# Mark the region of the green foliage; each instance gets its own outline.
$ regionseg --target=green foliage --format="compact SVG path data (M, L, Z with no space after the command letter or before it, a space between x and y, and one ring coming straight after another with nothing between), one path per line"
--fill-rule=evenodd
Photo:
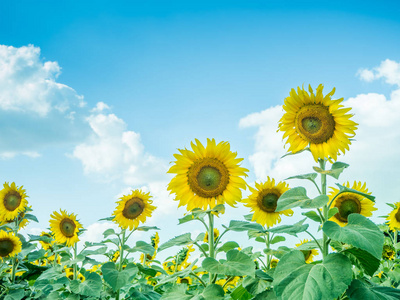
M89 273L86 277L84 282L81 283L80 280L73 280L70 284L71 291L76 294L83 295L81 296L96 297L100 297L100 292L102 288L102 280L100 276L98 274L94 273Z
M311 200L307 195L306 189L302 187L296 187L289 190L282 194L278 201L276 209L277 212L292 208L299 207L307 209L319 208L328 203L329 197L325 195L320 195Z
M351 284L346 293L350 300L396 300L400 299L400 289L395 289L391 287L377 286L372 285L358 279L354 279Z
M252 259L247 255L240 251L234 249L227 252L226 257L226 261L220 262L213 258L209 257L205 258L202 263L202 267L207 271L213 274L219 274L228 276L241 276L245 275L255 277L255 265Z
M193 241L190 233L186 233L181 235L180 235L173 238L159 246L158 251L161 251L174 246L183 246L193 244Z
M332 299L341 295L346 290L347 286L351 283L352 277L351 263L347 257L338 253L329 254L320 264L306 264L303 253L299 251L295 250L282 257L276 268L274 275L274 282L275 292L278 299L303 300L309 300Z
M111 287L114 291L118 291L121 287L125 286L137 273L138 272L138 268L132 264L127 266L124 270L120 271L116 269L116 266L114 262L106 262L101 268L103 275L104 281L111 286Z
M318 167L313 167L313 169L317 172L321 174L325 174L330 176L336 179L339 179L340 174L342 173L344 169L346 169L349 165L345 163L341 162L336 162L332 164L331 169L332 170L324 170Z

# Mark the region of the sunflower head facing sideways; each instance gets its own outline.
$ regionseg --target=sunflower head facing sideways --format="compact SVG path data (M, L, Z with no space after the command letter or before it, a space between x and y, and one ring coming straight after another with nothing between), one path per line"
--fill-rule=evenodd
M337 207L339 211L333 216L329 220L335 222L341 226L344 226L348 224L348 216L353 213L357 213L362 215L368 217L372 216L372 211L378 210L374 206L374 202L358 194L350 192L345 192L338 195L339 189L331 187L331 191L329 195L330 200L335 199L332 203L331 207ZM360 192L367 194L371 194L366 187L366 183L356 182L356 180L351 188ZM347 182L343 185L350 188L349 182Z
M396 230L400 230L400 202L398 202L394 204L395 208L391 211L386 219L388 222L388 223L390 230L394 231Z
M146 193L139 190L133 190L129 195L125 195L121 197L119 201L117 201L117 209L111 214L115 216L113 220L115 222L122 228L131 230L138 227L140 222L144 223L147 217L151 217L152 213L156 207L152 205L153 201L151 199L150 193Z
M335 93L335 88L331 92L324 96L322 92L323 88L321 83L316 90L316 95L309 85L309 93L303 88L292 89L289 97L286 98L283 107L285 113L279 121L279 130L284 132L283 139L287 139L285 144L290 144L288 151L294 153L298 152L309 146L311 152L315 160L321 159L336 160L339 153L345 153L351 143L351 138L355 136L355 131L358 124L351 120L352 114L348 114L351 108L345 108L341 104L343 98L335 100L330 98Z
M318 250L314 249L309 249L311 250L299 250L303 253L306 263L310 263L314 260L312 259L319 254ZM298 247L310 241L306 239L300 242L301 243L296 244L296 247Z
M247 169L239 166L243 158L237 158L237 153L231 152L229 142L223 142L216 144L215 139L207 139L207 144L205 148L196 138L195 143L191 143L192 150L182 149L178 149L181 154L174 154L176 160L167 173L177 174L170 182L167 189L171 192L175 194L175 200L179 201L179 206L187 206L187 210L190 211L196 208L206 209L215 207L216 205L226 203L233 207L242 197L241 189L246 189L246 183L242 177L246 176Z
M13 257L19 253L22 249L22 244L19 238L12 233L13 232L8 232L1 230L0 233L0 260Z
M290 209L284 210L285 211L276 212L277 204L279 199L281 195L289 189L288 185L284 182L280 182L275 185L275 180L268 177L266 182L262 183L255 183L255 189L250 187L250 191L253 193L249 195L250 196L242 201L246 207L250 207L253 214L252 220L258 223L263 226L271 227L276 224L281 222L281 215L291 216L294 212Z
M3 188L0 192L0 217L2 221L6 221L13 220L18 217L20 213L25 211L28 203L27 199L26 201L27 196L22 186L20 187L16 186L13 181L10 186L7 182L3 184Z
M39 235L42 237L45 237L45 240L41 240L39 241L41 245L44 250L48 250L49 249L54 245L55 241L52 236L51 233L47 232L43 232Z
M60 210L60 213L54 211L49 222L50 222L50 228L53 236L56 242L61 244L65 243L69 247L73 245L79 241L78 234L79 230L84 227L76 220L76 215L72 214L68 214L65 210Z

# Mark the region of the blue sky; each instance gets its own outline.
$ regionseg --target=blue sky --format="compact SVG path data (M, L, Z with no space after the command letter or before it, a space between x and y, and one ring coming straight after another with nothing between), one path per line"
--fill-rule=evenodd
M310 83L314 87L323 82L328 91L335 86L337 97L358 99L359 95L381 95L390 109L391 93L398 88L396 71L383 73L382 61L400 62L400 4L396 1L336 1L332 2L266 1L121 1L116 4L108 1L1 1L0 6L0 44L17 48L32 45L29 51L40 50L35 56L37 69L25 66L13 84L27 78L36 78L46 70L53 81L66 86L56 88L48 111L38 111L34 98L27 109L23 97L19 109L0 108L0 153L9 153L0 160L0 181L13 181L26 187L33 207L41 222L39 227L46 227L49 214L60 207L77 213L86 227L109 214L114 210L116 198L129 188L146 187L149 181L155 181L150 190L157 190L160 203L169 201L161 190L168 178L163 173L178 148L188 147L191 140L198 138L204 142L207 137L230 141L233 150L245 159L244 165L251 170L248 182L265 179L267 173L285 178L286 173L277 170L277 151L269 161L257 159L262 147L268 120L258 120L255 114L281 104L291 88ZM381 188L386 178L375 169L365 169L368 164L355 154L343 160L360 167L348 175L359 175L359 180L370 180L380 196L389 198L390 188ZM112 132L107 132L107 141L111 140L115 156L98 168L89 150L99 144L106 147L105 140L93 133L93 126L100 126L113 121ZM114 136L123 136L123 132L135 132L129 139L133 144L131 149ZM183 213L174 202L164 210L175 216ZM371 80L359 75L362 68L376 73ZM364 148L375 149L365 142L359 142L358 151L366 153ZM394 165L389 152L386 160L376 159L380 164ZM108 105L109 109L93 111L99 101ZM387 137L389 146L391 141L397 137L394 132ZM95 118L100 115L106 116L115 115L113 119ZM119 160L120 153L130 156L125 160ZM44 69L45 62L56 62L57 66L50 64ZM144 171L143 178L132 170ZM14 89L9 89L7 96L12 98ZM7 87L6 78L2 78L3 87ZM389 181L391 187L399 182ZM59 108L67 102L68 108ZM164 217L161 213L155 223ZM395 172L388 167L385 172ZM360 116L364 112L360 104ZM266 162L272 166L260 166Z

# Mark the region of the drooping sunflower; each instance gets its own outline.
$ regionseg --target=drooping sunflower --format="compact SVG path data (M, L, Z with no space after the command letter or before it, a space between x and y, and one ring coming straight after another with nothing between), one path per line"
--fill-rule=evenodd
M0 217L2 221L13 220L18 217L19 213L25 211L28 203L26 199L28 197L25 192L25 189L23 189L23 186L17 187L13 181L10 186L7 182L3 184L3 188L0 192Z
M118 205L116 209L113 213L114 217L113 221L117 223L121 228L126 229L132 230L138 227L140 222L144 223L147 217L151 217L152 213L156 207L152 205L153 201L151 199L150 193L145 193L140 190L132 190L131 194L122 196L118 202L117 200Z
M239 166L243 158L236 158L237 154L230 151L230 144L227 142L221 142L217 144L214 139L207 139L207 145L205 148L196 138L195 143L191 143L192 151L185 149L178 149L181 154L174 154L176 160L174 165L169 169L168 173L177 174L168 185L168 190L175 195L175 200L179 202L178 206L182 206L187 205L186 209L190 211L195 208L207 209L208 207L212 208L218 204L222 204L226 203L233 207L242 197L241 189L246 189L246 183L241 176L246 176L247 169Z
M274 179L267 177L267 181L263 183L255 183L255 189L250 187L251 194L245 199L243 199L243 202L246 207L250 207L253 214L252 220L258 223L263 226L271 227L276 224L281 222L281 215L291 216L294 212L290 209L278 212L275 211L279 200L280 196L289 189L288 184L284 182L280 182L276 184Z
M213 228L214 238L214 242L215 242L219 235L219 230L217 228ZM206 231L205 234L203 241L206 243L210 242L209 241L209 238L208 231Z
M306 263L311 263L313 260L314 256L317 256L319 254L318 250L314 249L310 249L312 250L299 250L303 253ZM298 247L310 241L306 239L300 242L301 243L296 244L296 247Z
M341 104L343 98L335 100L331 98L335 91L335 87L331 92L324 96L322 92L323 86L321 83L316 90L316 95L309 85L309 93L303 88L297 87L297 94L294 88L290 91L290 96L286 98L283 107L285 113L279 121L279 130L284 132L283 139L287 139L285 144L290 144L288 151L295 153L304 149L309 146L312 154L315 160L322 159L337 160L337 156L341 151L344 155L346 149L348 150L351 143L351 138L355 136L355 132L358 124L351 120L352 114L347 114L352 108L346 108Z
M22 244L19 238L12 233L13 232L8 232L1 230L0 233L0 260L13 257L19 253L22 249Z
M331 207L337 207L340 211L328 220L335 222L341 226L347 225L348 221L348 216L352 213L357 213L362 215L368 217L372 216L372 211L378 210L374 206L374 202L360 195L353 193L349 192L345 192L336 197L332 203ZM356 182L356 180L351 188L360 192L367 194L371 194L366 187L366 183ZM329 195L330 201L339 193L339 189L331 187L331 191ZM344 184L345 187L350 187L349 181Z
M395 206L395 208L391 211L386 219L388 222L389 227L391 231L399 230L400 228L400 202L398 202L394 204Z
M397 252L395 248L391 245L389 244L387 244L383 246L382 257L384 259L390 260L394 260L396 257L396 252Z
M65 210L60 210L61 214L56 211L54 211L49 222L50 222L50 228L53 236L56 242L61 244L65 243L68 247L73 245L79 241L78 234L80 228L83 228L81 224L76 220L76 215L72 214L68 214Z

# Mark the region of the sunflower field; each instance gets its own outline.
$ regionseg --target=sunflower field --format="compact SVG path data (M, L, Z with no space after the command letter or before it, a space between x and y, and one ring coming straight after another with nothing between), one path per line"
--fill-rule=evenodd
M162 233L157 226L148 225L155 207L150 193L134 190L120 198L113 213L103 220L115 222L119 229L106 229L101 242L80 242L80 236L85 230L75 214L62 210L54 211L49 220L49 230L38 235L25 236L19 233L28 223L38 221L28 201L27 190L15 183L5 183L0 193L0 273L0 298L8 300L33 299L136 299L140 300L171 299L232 299L236 300L261 299L315 300L326 299L382 299L389 300L400 299L400 260L399 255L400 203L388 203L392 211L381 224L376 224L369 219L376 210L374 197L362 181L342 182L339 178L349 165L338 160L338 156L349 150L358 126L352 119L351 108L344 107L341 99L333 99L334 90L324 96L323 86L319 85L315 92L311 87L292 89L283 106L283 114L277 126L288 148L286 156L306 152L312 155L315 165L310 167L310 173L291 176L285 180L295 179L311 182L319 196L312 198L306 195L311 193L301 186L290 188L287 182L268 177L265 182L250 183L244 180L249 171L241 166L243 159L230 149L230 143L208 139L204 145L196 139L191 144L191 149L178 149L169 171L174 176L166 188L174 196L178 207L186 207L187 213L178 220L179 224L195 221L202 233L196 236L188 232L160 244ZM251 213L217 228L215 220L225 213L225 206L243 205L249 209ZM288 225L279 225L282 219L293 216L295 207L304 219ZM132 241L136 231L152 232L151 240L146 241ZM257 243L262 251L233 240L240 235ZM309 239L301 240L293 247L289 247L285 240L291 236L297 238L299 234L308 235ZM175 253L162 261L156 255L167 249ZM222 239L229 232L233 233L228 241ZM247 198L242 196L243 190L248 190Z

